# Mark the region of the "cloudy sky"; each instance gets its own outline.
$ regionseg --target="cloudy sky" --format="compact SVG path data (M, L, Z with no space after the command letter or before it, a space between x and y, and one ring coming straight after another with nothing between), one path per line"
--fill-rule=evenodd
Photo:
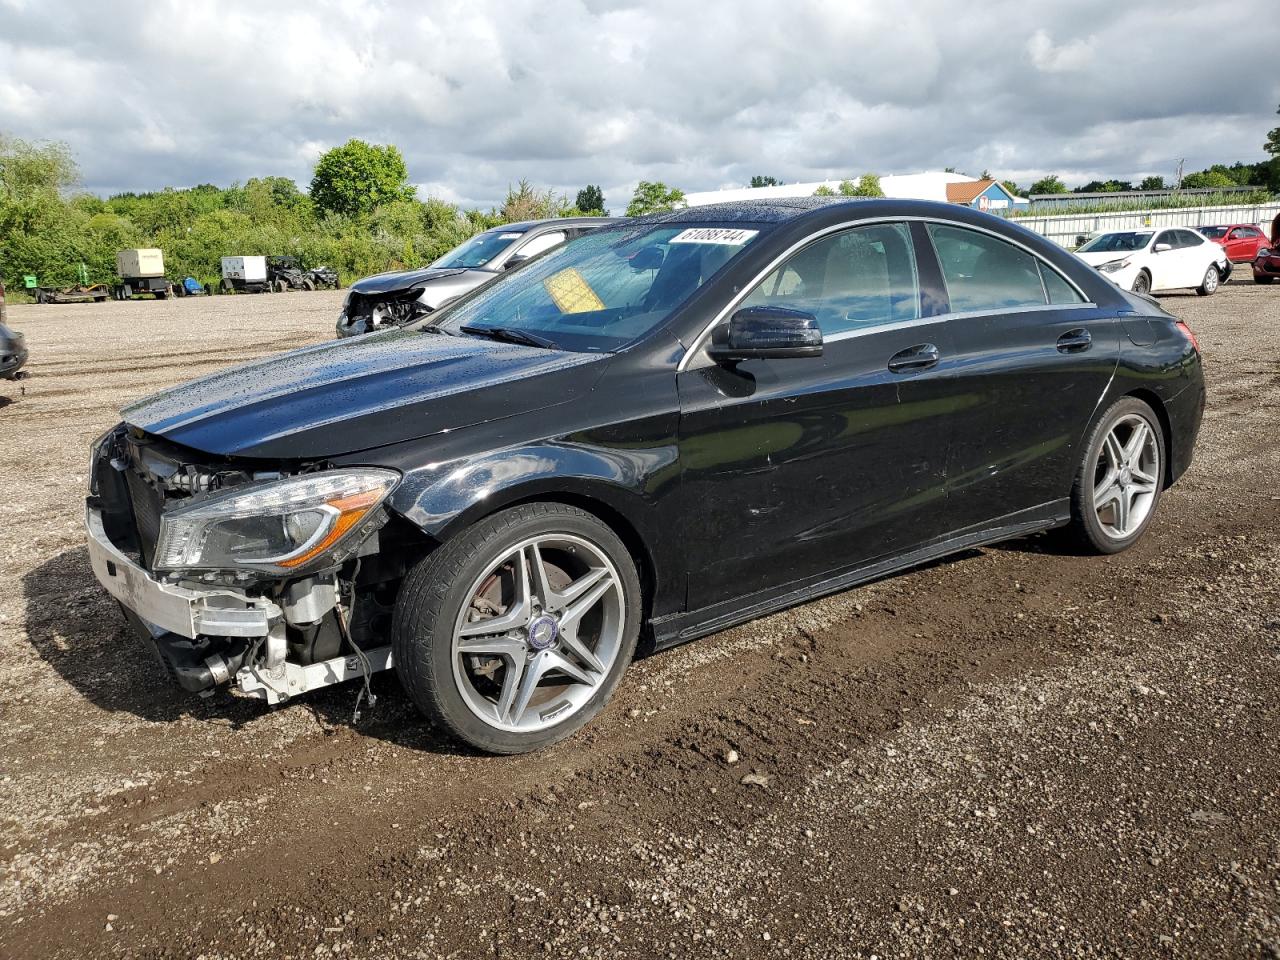
M638 179L661 180L689 191L744 184L757 172L790 181L956 167L976 175L985 168L1023 184L1050 172L1074 184L1105 177L1171 176L1180 157L1191 171L1218 161L1256 161L1280 100L1280 24L1274 0L1235 0L1227 24L1203 0L988 0L963 6L951 0L651 0L503 0L354 0L171 0L0 0L0 131L21 137L67 141L78 156L86 189L101 193L285 175L307 185L318 153L353 136L400 146L420 194L486 207L500 202L509 184L521 178L571 194L587 182L600 183L612 208L621 209Z

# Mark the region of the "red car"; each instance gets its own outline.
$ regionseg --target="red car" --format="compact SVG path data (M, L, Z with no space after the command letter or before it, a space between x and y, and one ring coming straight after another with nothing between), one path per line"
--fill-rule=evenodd
M1255 225L1243 224L1221 226L1206 226L1197 228L1202 235L1224 247L1230 260L1234 262L1251 262L1255 260L1260 250L1271 247L1268 239L1262 230Z
M1271 242L1261 249L1253 262L1253 273L1256 284L1269 284L1280 275L1280 215L1273 220Z

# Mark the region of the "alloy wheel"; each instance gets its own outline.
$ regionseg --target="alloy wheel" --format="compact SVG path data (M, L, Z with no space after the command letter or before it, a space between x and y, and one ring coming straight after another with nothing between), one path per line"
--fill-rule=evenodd
M1116 421L1107 433L1095 465L1093 503L1100 527L1106 536L1114 540L1126 540L1140 529L1150 514L1157 496L1161 470L1159 446L1153 425L1139 414L1129 414Z
M583 538L568 534L544 534L503 550L471 585L453 629L451 657L455 682L468 708L486 724L502 730L525 733L543 730L559 723L583 708L606 680L622 648L626 615L624 595L616 568L601 549Z

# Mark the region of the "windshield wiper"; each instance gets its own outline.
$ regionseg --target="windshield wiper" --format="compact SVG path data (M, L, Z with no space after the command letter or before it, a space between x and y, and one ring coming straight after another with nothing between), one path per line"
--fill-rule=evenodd
M552 350L561 350L560 346L548 339L519 329L506 327L474 326L464 325L459 328L462 333L485 337L493 340Z

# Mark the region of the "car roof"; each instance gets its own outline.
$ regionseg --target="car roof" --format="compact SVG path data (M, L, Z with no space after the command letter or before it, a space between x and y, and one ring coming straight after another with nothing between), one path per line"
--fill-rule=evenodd
M731 201L679 209L651 215L643 219L650 222L685 223L736 222L780 223L799 218L809 213L843 204L850 206L872 202L872 198L835 198L811 196L807 197Z
M555 226L568 227L579 226L602 227L624 222L625 218L609 217L580 216L572 217L551 218L516 222L501 225L491 228L484 232L527 232L531 230L547 226Z

